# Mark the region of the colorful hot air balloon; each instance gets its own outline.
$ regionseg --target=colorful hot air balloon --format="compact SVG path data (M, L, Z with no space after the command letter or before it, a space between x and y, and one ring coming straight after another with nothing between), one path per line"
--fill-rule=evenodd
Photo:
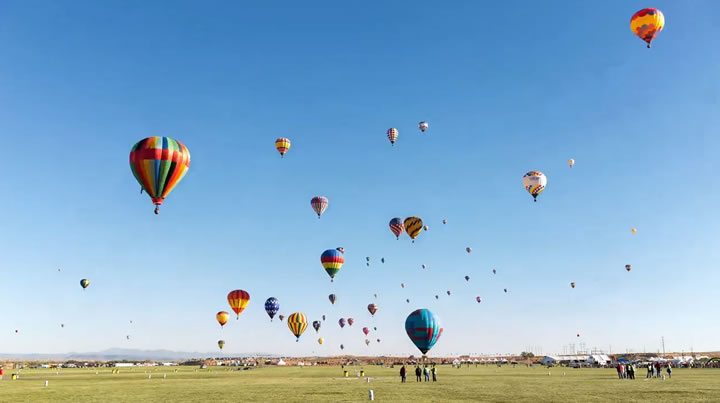
M423 228L423 224L422 219L418 217L413 216L405 219L403 224L406 232L414 242L415 238L422 232Z
M329 201L326 197L322 196L316 196L311 199L311 206L318 216L319 219L328 206L329 205Z
M312 324L313 327L316 331L316 333L320 331L319 330L321 326L321 322L319 321L313 321Z
M332 305L333 304L334 306L334 302L335 304L337 298L335 294L330 294L328 297Z
M476 299L477 302L480 303L482 302L482 298L479 296L477 296Z
M272 322L272 320L279 310L279 302L276 298L272 297L269 297L265 302L265 310L268 315Z
M348 325L351 326L354 324L354 319L352 318L348 318L347 321Z
M221 326L221 328L228 322L229 316L228 312L224 311L221 311L216 314L216 319Z
M218 340L218 345L221 350L224 346L225 344L225 341L223 340Z
M659 10L654 8L647 8L639 11L634 14L631 19L630 27L633 33L647 43L647 48L651 48L651 43L660 31L662 31L665 22L663 13Z
M427 122L423 121L421 121L418 125L418 126L421 131L421 132L425 132L428 129L429 125Z
M396 218L391 219L389 223L389 226L391 231L396 237L399 241L399 236L401 235L404 230L404 225L402 219L398 217L394 217Z
M287 138L282 137L275 140L275 146L277 150L281 155L281 157L284 157L284 154L290 149L291 143L289 139Z
M248 304L250 299L249 295L246 291L242 290L234 290L229 293L227 297L228 302L233 311L236 313L237 317L236 319L239 319L239 316L243 311Z
M155 214L159 214L159 207L167 196L186 174L190 165L190 152L181 142L168 137L149 137L139 141L133 146L130 153L130 166L134 176L145 192L149 195L156 207Z
M362 330L363 332L366 336L368 335L370 331L369 328L365 327L364 326Z
M429 226L428 225L424 225L423 229L425 230L423 231L427 231L429 230Z
M285 316L283 315L278 315L280 321L282 322L284 320Z
M443 331L438 318L432 312L427 309L418 309L411 313L407 318L405 324L405 328L408 335L411 340L424 356L436 343Z
M340 318L338 321L339 326L343 329L346 323L345 319L344 318Z
M80 282L81 287L84 289L85 289L90 285L90 281L86 279L81 279Z
M397 129L395 128L391 128L387 130L387 136L391 143L393 146L398 137L399 133Z
M625 267L626 271L630 272L632 268L631 265L627 264L629 265L625 265Z
M344 248L342 247L337 247L336 250L339 251L339 252L344 254Z
M568 163L569 167L573 168L572 167L574 166L575 162L575 160L571 158L571 159L568 160Z
M469 281L470 277L466 275L465 277L464 277L466 281Z
M296 337L296 343L302 334L306 329L308 325L306 316L302 313L296 313L291 314L288 318L288 323L287 321L288 326L291 331Z
M370 341L369 339L365 339L365 343L367 347L368 345L369 347Z
M571 288L575 288L576 287L576 283L575 282L571 282L571 284L570 282Z
M637 233L637 229L636 228L632 228L631 231L632 234L636 234Z
M344 262L344 258L341 252L336 249L328 249L322 253L321 258L321 262L323 267L333 282L334 277L340 270Z
M319 340L317 340L320 345L322 345L324 341L325 340L321 337L319 338L317 339Z
M523 185L528 192L532 195L535 202L538 195L543 192L547 183L547 178L543 173L536 171L530 171L525 174L522 179Z
M368 311L370 312L372 316L379 310L379 308L377 304L372 303L367 306Z
M493 274L496 274L497 270L495 269L493 269Z
M467 253L471 253L472 251L473 250L469 247L467 247L466 250Z

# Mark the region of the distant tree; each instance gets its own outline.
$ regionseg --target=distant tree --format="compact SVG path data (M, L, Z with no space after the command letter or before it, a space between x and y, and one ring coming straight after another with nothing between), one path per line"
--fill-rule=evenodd
M531 352L522 352L521 355L522 358L530 358L534 357L534 354Z

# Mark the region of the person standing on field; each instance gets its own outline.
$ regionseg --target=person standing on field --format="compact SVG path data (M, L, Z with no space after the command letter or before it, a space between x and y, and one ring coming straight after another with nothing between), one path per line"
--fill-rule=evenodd
M671 378L672 372L671 368L671 364L669 362L667 365L666 371L667 370L668 377Z
M423 373L424 371L424 378L425 382L429 382L430 377L430 373L429 369L426 364L424 367Z
M404 364L400 370L401 382L401 383L405 383L406 381L406 368Z
M431 370L432 376L433 383L437 381L436 374L437 370L435 366L436 365L433 365ZM669 368L668 366L668 370L669 372Z
M421 370L419 366L416 366L415 372L416 376L416 380L417 382L421 382Z
M652 364L648 364L647 367L647 373L646 378L652 378L653 369Z

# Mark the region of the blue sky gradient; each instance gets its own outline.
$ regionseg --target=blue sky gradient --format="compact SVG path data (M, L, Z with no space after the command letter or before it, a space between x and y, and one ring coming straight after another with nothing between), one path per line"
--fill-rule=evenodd
M90 351L113 347L214 351L219 338L226 339L226 353L261 351L283 354L337 354L342 342L346 353L417 354L404 331L405 316L418 307L429 308L442 319L445 331L431 354L519 352L527 346L542 346L544 353L561 351L567 343L584 343L589 347L657 351L664 334L667 350L717 350L718 325L711 314L720 309L711 287L720 281L716 261L720 258L716 180L720 42L714 27L720 4L711 1L671 2L608 1L591 5L573 1L535 2L336 2L242 4L238 2L52 1L6 1L0 13L0 147L4 196L0 215L0 353ZM128 165L129 148L139 139L157 134L182 140L193 156L190 171L155 216L148 196L142 195ZM319 347L311 327L297 344L284 322L269 322L262 305L270 295L279 298L282 315L301 310L312 320L328 315L320 333L326 343ZM649 6L662 9L667 23L649 51L628 29L633 12ZM392 217L418 215L431 227L413 245L406 236L397 242L386 225ZM213 318L218 310L228 310L226 294L239 287L252 297L248 310L221 330ZM323 250L343 245L346 263L332 285L318 261ZM523 173L537 169L548 175L548 187L535 204L520 184ZM308 202L315 195L327 195L331 204L321 220L316 218ZM293 147L282 160L273 147L275 137L290 137ZM378 327L369 337L383 342L365 347L362 326ZM401 133L393 148L384 134L390 126ZM355 326L339 330L338 317L355 317ZM372 301L381 307L372 320L365 308ZM431 123L426 134L416 130L421 119ZM82 277L93 282L85 292L77 284ZM332 291L339 296L335 307L326 298Z

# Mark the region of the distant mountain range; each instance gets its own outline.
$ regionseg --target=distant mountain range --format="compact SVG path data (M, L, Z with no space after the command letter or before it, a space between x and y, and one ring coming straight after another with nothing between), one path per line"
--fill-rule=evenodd
M141 361L145 360L162 361L172 361L199 358L218 357L222 356L243 357L253 356L272 357L277 355L262 353L252 354L248 353L236 354L223 354L219 352L188 352L165 350L145 350L118 348L111 348L97 352L73 352L57 354L41 353L0 353L0 360L24 360L33 361L48 360L52 361L69 360L84 360L105 361L124 360Z

